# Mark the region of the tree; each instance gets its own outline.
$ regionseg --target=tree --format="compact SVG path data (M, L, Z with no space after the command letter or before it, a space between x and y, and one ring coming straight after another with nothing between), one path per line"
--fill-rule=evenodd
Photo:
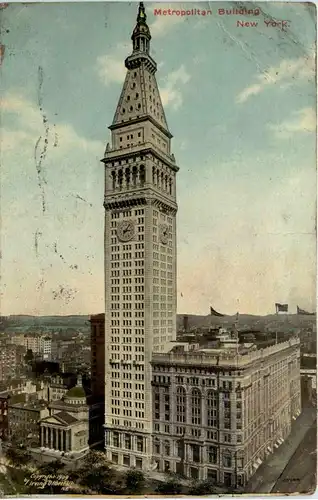
M143 473L141 471L132 469L125 474L125 489L126 487L128 493L137 494L137 493L141 493L144 487L145 482L145 478Z
M198 496L214 494L216 493L216 488L214 483L208 480L204 481L203 481L196 483L195 483L190 487L189 492L190 495Z
M123 489L123 484L120 477L115 473L113 469L106 465L107 466L96 466L91 469L84 474L79 480L79 484L83 487L91 494L114 495L120 494Z
M31 459L31 455L30 454L27 450L22 447L9 446L6 452L6 456L7 458L11 463L13 467L20 467L25 465L29 463Z
M48 475L52 475L57 474L64 470L65 468L65 464L59 460L53 460L55 461L48 462L42 465L38 468L39 474Z
M163 495L177 495L182 493L182 485L174 478L172 478L168 480L168 481L160 483L157 487L155 491L160 494Z

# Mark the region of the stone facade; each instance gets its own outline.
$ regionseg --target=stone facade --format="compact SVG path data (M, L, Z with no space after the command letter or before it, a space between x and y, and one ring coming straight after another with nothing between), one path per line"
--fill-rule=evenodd
M290 433L292 423L301 412L300 390L300 361L299 339L293 339L262 350L251 350L207 349L185 352L153 353L153 420L154 424L153 445L153 458L159 471L170 471L201 480L209 479L232 486L245 484L269 453L273 452Z
M19 441L34 447L38 446L40 442L40 421L50 414L46 402L34 401L30 402L8 403L8 414L9 434L11 439L15 439Z

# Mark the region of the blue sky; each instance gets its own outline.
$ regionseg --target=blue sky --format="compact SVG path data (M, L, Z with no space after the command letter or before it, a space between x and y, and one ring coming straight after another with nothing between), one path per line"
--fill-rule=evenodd
M298 306L312 310L315 306L316 120L315 57L315 10L312 4L246 4L252 8L261 7L261 15L252 17L258 27L237 27L237 19L249 20L245 15L218 15L218 8L233 8L233 4L206 2L198 4L165 4L167 8L210 8L212 16L153 16L154 8L160 8L160 3L145 3L153 39L151 53L158 65L157 78L170 130L175 135L171 146L180 169L178 176L178 313L208 313L210 303L221 312L266 314L274 311L274 302L288 302L292 311ZM107 127L111 124L125 75L124 60L131 51L130 37L135 22L137 3L12 4L2 11L5 52L2 67L1 199L2 225L1 229L2 279L1 314L89 314L103 311L103 169L100 163L109 135ZM289 20L287 30L265 26L268 19Z

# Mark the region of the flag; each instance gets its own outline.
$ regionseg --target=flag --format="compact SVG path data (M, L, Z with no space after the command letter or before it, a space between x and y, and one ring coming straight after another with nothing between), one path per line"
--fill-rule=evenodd
M224 317L224 315L220 313L219 313L216 311L210 306L210 315L213 316L220 317Z
M284 304L276 303L275 306L276 309L276 313L281 312L288 312L288 304Z
M300 308L299 307L297 304L297 315L311 315L309 316L315 315L315 313L311 313L304 310Z

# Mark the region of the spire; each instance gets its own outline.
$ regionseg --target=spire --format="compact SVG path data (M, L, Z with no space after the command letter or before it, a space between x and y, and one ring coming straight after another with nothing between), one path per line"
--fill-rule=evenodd
M146 21L147 17L145 11L144 3L142 2L139 3L139 4L137 20L137 24L138 23L144 22L142 23L146 24Z
M145 8L143 2L140 2L139 5L137 19L137 23L135 27L131 38L133 42L133 54L138 53L145 53L149 54L150 43L151 37L149 28L146 21L147 20L147 16L145 12Z

